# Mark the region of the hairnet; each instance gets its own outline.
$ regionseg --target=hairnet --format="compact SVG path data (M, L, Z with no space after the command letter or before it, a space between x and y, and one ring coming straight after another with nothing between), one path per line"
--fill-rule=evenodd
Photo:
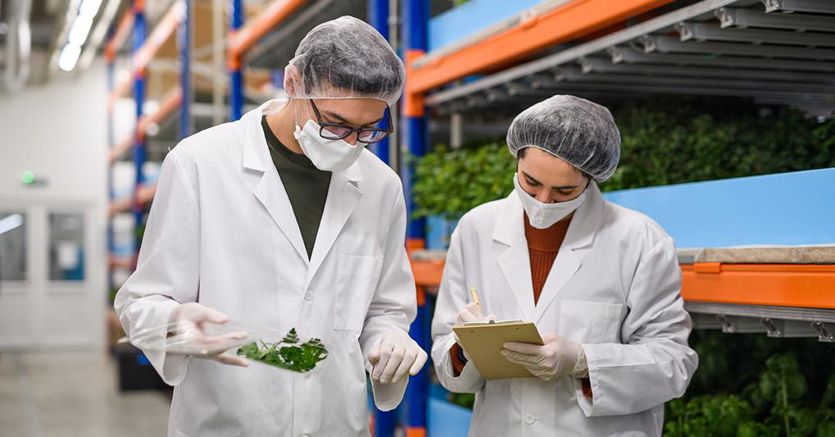
M380 33L367 23L350 16L345 16L317 25L302 39L293 58L285 70L285 79L293 89L287 91L291 98L371 98L381 100L393 105L401 95L405 74L403 63Z
M507 143L512 154L517 157L520 150L529 147L536 147L566 161L590 176L598 182L603 182L612 176L618 164L620 155L620 134L612 116L607 108L584 99L568 95L556 95L532 106L515 117L507 133Z

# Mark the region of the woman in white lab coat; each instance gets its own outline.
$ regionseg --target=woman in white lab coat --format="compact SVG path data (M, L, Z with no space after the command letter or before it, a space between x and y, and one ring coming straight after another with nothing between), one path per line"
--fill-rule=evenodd
M184 140L166 156L140 251L137 269L116 295L115 307L128 336L149 328L159 340L187 329L232 320L285 332L295 327L302 338L319 337L330 353L311 373L297 374L264 365L251 365L236 355L182 356L146 349L147 357L166 382L175 386L168 436L367 436L366 370L371 371L375 402L383 411L395 408L402 399L409 375L415 375L428 357L407 334L416 312L416 291L405 249L406 210L399 176L362 146L390 133L389 107L401 94L404 66L385 40L371 26L348 16L317 26L305 37L285 72L285 88L291 100L270 101L235 122L208 129Z
M641 214L604 201L596 184L611 177L619 160L620 134L607 108L572 96L554 96L517 115L508 132L508 146L518 161L514 192L504 199L484 204L464 215L453 234L432 326L432 356L440 382L450 391L476 394L470 436L551 436L662 435L664 402L683 394L697 366L698 357L686 342L692 326L680 295L681 277L673 241L658 224ZM534 321L546 345L506 343L501 353L507 360L526 367L532 378L485 380L456 341L452 326L489 319ZM470 301L469 288L477 288L480 305Z

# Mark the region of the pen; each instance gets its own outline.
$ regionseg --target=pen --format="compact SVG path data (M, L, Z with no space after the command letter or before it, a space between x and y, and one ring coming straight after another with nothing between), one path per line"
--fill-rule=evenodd
M470 289L470 293L473 304L474 303L480 307L480 303L478 293L475 287L471 288Z

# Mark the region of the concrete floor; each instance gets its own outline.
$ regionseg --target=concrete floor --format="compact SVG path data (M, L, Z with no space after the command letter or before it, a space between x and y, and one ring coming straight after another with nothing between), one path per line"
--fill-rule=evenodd
M142 391L122 393L118 392L115 360L104 352L58 352L54 353L0 353L0 435L12 437L60 437L165 436L170 402L168 394L157 391Z

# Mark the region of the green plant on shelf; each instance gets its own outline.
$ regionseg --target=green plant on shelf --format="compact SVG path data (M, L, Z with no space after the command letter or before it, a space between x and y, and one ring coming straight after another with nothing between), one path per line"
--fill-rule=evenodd
M749 437L770 436L835 436L835 375L831 374L832 345L818 343L813 339L772 339L757 335L729 335L716 332L696 332L690 342L700 355L700 366L685 397L667 403L665 435L676 436L704 435ZM810 385L808 381L818 381L818 386Z
M638 103L622 104L611 108L622 134L621 157L619 167L611 179L601 185L601 190L607 191L822 168L835 166L835 119L821 122L806 117L796 110L781 108L759 108L745 101L706 99L659 99ZM449 219L456 219L478 205L507 196L513 190L511 176L515 171L515 162L502 141L491 141L452 150L441 144L417 160L413 190L416 207L413 216L418 217L437 215Z
M237 354L252 360L258 361L281 368L302 373L307 372L315 368L318 363L326 358L329 353L319 339L313 338L302 344L294 327L279 343L260 342L260 346L255 342L242 346L238 349Z
M515 171L515 161L508 151L505 145L497 143L490 143L477 147L452 150L443 145L436 146L434 150L417 161L415 173L416 179L413 189L414 198L417 208L414 215L420 217L439 215L449 219L457 219L465 212L479 205L508 195L513 190L512 177Z
M471 393L449 393L448 398L449 401L454 404L466 408L471 409L474 407L475 399L475 395Z

